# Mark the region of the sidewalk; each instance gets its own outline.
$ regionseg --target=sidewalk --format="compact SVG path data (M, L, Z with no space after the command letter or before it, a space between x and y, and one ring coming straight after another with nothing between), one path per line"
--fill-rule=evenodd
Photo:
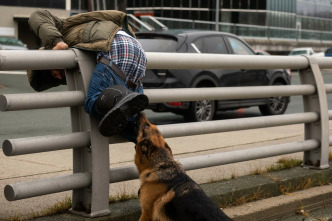
M178 138L168 138L167 141L173 152L176 158L185 157L200 154L205 154L217 152L225 152L229 151L290 142L303 141L303 125L292 125L287 126L259 129L193 136ZM9 157L4 156L2 152L0 154L0 187L3 193L5 185L19 182L63 175L72 173L72 150L63 150L59 151ZM245 185L254 184L254 180L259 180L261 176L254 176L255 178L248 182L247 177L255 171L259 170L263 171L266 167L275 163L281 157L274 157L263 159L191 171L187 171L189 175L200 184L237 177L224 183L225 187L234 186L234 182L240 182L241 179ZM11 202L7 201L2 193L0 197L0 219L4 220L15 217L19 218L23 218L34 213L36 214L71 196L71 191L58 193ZM116 167L126 165L133 165L134 147L133 143L123 143L119 144L110 145L110 159L111 167ZM110 195L115 197L124 193L130 195L136 195L139 187L139 180L134 180L110 185ZM241 215L239 211L246 211L254 217L250 211L254 208L260 208L258 205L263 200L241 206L225 209L225 212L238 220L248 220L245 214ZM325 201L331 203L332 195L332 185L317 187L318 190L314 191L310 189L305 191L324 193L323 195L327 197ZM59 216L37 219L40 220L85 220L85 218L79 217L67 213ZM293 195L305 196L304 192L273 199L266 199L272 201L268 203L262 203L260 211L268 211L268 206L279 199L281 204L286 201L284 197L290 197ZM116 207L126 208L126 212L130 212L130 208L124 207L124 203L118 203L111 208L112 216L116 214ZM137 216L139 207L137 199L125 203L134 203L132 207ZM304 171L323 172L316 170L307 170L300 168L301 172L297 171L295 175L302 175ZM287 155L294 158L302 159L302 153ZM316 198L308 193L309 199ZM264 185L258 182L255 187ZM331 172L328 176L332 177ZM297 202L302 201L299 198ZM123 220L122 216L119 220Z

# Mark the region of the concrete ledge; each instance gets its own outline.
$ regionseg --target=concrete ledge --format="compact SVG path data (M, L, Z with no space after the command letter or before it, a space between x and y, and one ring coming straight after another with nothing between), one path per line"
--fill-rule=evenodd
M218 182L203 184L201 186L208 196L221 207L231 204L235 205L246 201L246 205L230 207L223 210L236 221L249 220L275 220L281 217L293 215L302 207L310 210L325 206L332 203L332 192L331 185L327 186L330 189L323 191L315 191L317 194L301 194L301 190L304 191L315 188L315 186L322 186L332 182L332 169L320 170L310 170L305 168L298 167L290 169L274 172L263 175L255 175L245 176L229 180ZM47 217L41 217L34 220L58 221L67 220L95 220L99 221L110 220L115 221L138 220L141 213L140 207L138 199L133 199L127 201L110 204L110 208L111 214L105 217L91 218L83 217L68 213ZM263 199L256 202L261 202L265 200L272 200L278 204L276 205L273 203L265 203L261 206L255 206L256 209L243 209L250 204L254 204L256 199ZM275 197L282 197L284 193L288 194L294 191L298 191L291 194L297 195L296 199L279 199Z

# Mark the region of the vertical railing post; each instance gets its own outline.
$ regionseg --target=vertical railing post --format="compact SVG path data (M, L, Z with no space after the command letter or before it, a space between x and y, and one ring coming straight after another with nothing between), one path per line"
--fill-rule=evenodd
M313 123L305 123L305 140L314 139L318 140L320 143L320 148L313 150L304 152L303 166L308 167L320 169L324 169L329 167L328 159L329 151L329 125L328 106L327 101L326 92L323 79L320 69L314 57L308 57L307 58L309 62L310 67L307 69L303 69L299 71L300 78L301 80L301 84L313 84L316 88L316 93L313 95L307 95L303 97L304 112L317 112L320 117L320 121Z
M71 212L84 216L93 217L106 215L110 213L109 208L109 138L102 136L98 131L98 124L97 120L85 113L84 109L81 105L80 107L71 107L72 128L73 132L84 131L90 131L91 146L80 148L75 148L73 151L73 173L86 172L90 172L92 177L91 186L87 188L73 190L72 203L72 207ZM95 54L81 51L76 49L72 49L75 53L79 68L75 70L66 70L72 73L66 74L67 80L68 90L82 90L86 95L91 75L96 64Z

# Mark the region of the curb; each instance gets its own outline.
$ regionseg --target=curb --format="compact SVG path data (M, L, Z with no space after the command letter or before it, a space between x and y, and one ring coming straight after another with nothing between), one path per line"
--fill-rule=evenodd
M228 205L234 205L234 207L228 207L226 213L230 215L235 221L250 220L276 220L281 217L295 214L299 207L299 200L270 207L267 204L265 208L256 211L252 211L245 214L232 214L232 209L243 203L250 203L256 200L262 200L302 190L306 190L315 187L325 185L332 183L332 160L329 169L321 170L310 170L305 168L299 167L275 172L267 173L263 175L250 175L223 181L211 183L201 184L202 188L211 199L221 207ZM42 220L53 221L71 220L76 221L80 220L113 221L125 221L138 220L141 213L140 205L138 199L133 199L122 202L110 203L110 207L111 214L107 216L94 218L89 218L76 215L69 212L53 216L37 218L33 220L40 221ZM311 196L307 198L303 197L301 200L301 206L306 209L310 210L319 208L324 206L328 203L332 203L332 190L327 193Z

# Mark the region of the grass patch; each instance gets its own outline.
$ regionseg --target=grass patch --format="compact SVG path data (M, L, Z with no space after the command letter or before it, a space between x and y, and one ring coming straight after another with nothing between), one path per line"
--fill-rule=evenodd
M132 194L132 195L125 193L121 194L123 195L111 196L109 198L109 203L113 203L120 202L132 199L136 199L137 197L137 195Z
M63 201L59 201L58 203L47 209L43 211L39 212L32 212L23 218L19 215L15 215L9 218L8 221L15 221L30 220L34 218L46 216L55 215L67 211L71 208L72 204L71 198L70 197L66 197Z
M55 215L56 214L62 213L69 210L71 208L72 204L71 198L70 197L66 197L63 201L61 201L58 203L54 205L50 208L46 210L41 213L41 216Z
M222 204L218 205L222 208L225 208L231 206L238 206L251 202L270 197L271 194L262 190L261 191L261 187L258 187L257 190L252 193L243 195L239 197L235 197L233 194L235 193L233 191L233 193L228 200L224 205Z
M277 162L277 164L275 165L273 165L267 168L266 169L267 172L271 172L278 171L286 169L289 169L294 167L299 166L301 165L303 161L301 160L289 158L280 158Z

